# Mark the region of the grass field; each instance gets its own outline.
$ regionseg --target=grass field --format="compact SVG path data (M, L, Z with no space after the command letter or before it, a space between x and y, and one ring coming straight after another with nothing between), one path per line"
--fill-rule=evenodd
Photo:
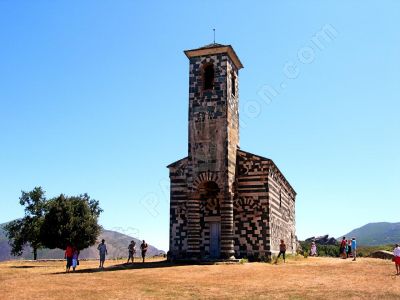
M64 262L58 261L10 261L0 263L0 299L82 299L86 300L97 299L205 299L369 299L400 299L400 276L395 276L395 269L392 262L377 259L361 258L355 262L333 258L309 258L300 260L291 260L284 264L273 265L265 263L251 263L231 265L171 265L163 261L151 261L144 264L136 263L132 266L124 266L122 261L106 261L106 270L98 271L96 261L83 261L76 273L64 274Z

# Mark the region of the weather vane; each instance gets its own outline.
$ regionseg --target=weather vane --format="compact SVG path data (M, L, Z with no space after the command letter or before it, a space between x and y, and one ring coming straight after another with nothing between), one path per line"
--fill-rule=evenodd
M215 44L215 29L214 27L213 32L214 39L213 43Z

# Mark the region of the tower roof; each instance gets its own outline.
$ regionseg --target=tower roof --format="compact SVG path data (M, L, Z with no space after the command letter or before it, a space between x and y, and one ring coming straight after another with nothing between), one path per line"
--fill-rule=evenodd
M199 48L184 51L185 55L189 58L201 56L218 54L223 53L227 53L230 58L237 68L238 69L244 68L239 58L231 45L224 45L216 43L212 43Z

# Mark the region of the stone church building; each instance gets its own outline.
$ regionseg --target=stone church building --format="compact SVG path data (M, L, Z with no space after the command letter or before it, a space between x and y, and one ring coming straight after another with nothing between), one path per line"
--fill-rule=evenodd
M289 253L296 251L295 224L295 191L272 160L240 149L239 144L239 113L238 109L239 93L239 70L244 67L231 45L214 44L195 49L184 51L189 60L189 95L188 134L188 156L168 165L170 180L170 227L169 256L174 259L208 259L249 257L256 258L268 257L279 252L280 238L285 241Z

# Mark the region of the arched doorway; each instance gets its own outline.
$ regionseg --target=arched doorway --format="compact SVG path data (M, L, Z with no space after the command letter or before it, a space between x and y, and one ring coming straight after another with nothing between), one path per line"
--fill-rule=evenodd
M201 203L201 222L204 224L202 233L203 237L202 247L204 250L205 254L212 258L219 258L221 253L221 233L220 200L220 189L217 183L213 181L205 181L198 186L198 190L199 196Z

